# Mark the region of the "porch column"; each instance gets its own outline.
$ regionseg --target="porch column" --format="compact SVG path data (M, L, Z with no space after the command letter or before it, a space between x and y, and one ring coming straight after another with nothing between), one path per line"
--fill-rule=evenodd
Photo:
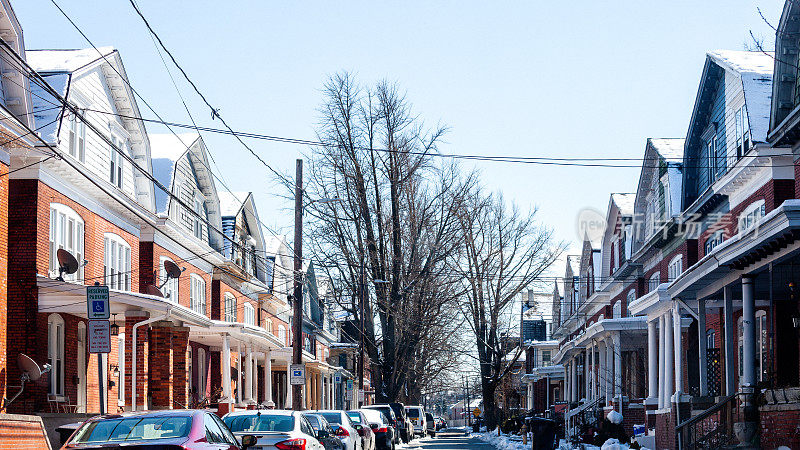
M236 400L236 404L242 403L243 399L242 392L242 348L241 342L237 342L237 377Z
M655 320L650 320L648 323L648 399L651 403L658 398L658 346L657 325Z
M736 392L734 372L736 348L737 345L734 334L733 308L731 287L726 285L723 289L723 295L724 305L723 309L724 317L725 365L725 387L726 395L731 395Z
M598 397L604 399L604 401L608 398L606 388L607 374L609 366L606 363L606 355L607 341L603 340L598 346L599 358L599 366L600 368L598 376L599 385L598 390Z
M574 357L570 359L570 402L577 402L578 398L577 397L577 390L578 386L577 375L577 361Z
M291 361L287 359L286 365L287 363L286 374L286 396L285 409L291 410L293 408L292 401L292 397L291 374Z
M597 379L596 381L597 373L597 364L595 346L595 342L593 339L590 344L591 366L591 390L590 399L594 401L597 397L596 386L597 388Z
M585 388L585 393L584 398L588 401L590 400L591 388L591 383L590 360L590 350L591 346L589 344L584 351L585 355L584 368L585 378L584 382Z
M755 312L753 279L746 276L742 278L742 302L743 307L742 311L743 359L743 368L740 386L752 388L756 386L756 369L755 365L756 353Z
M265 374L263 383L264 397L264 405L268 407L275 407L275 404L272 398L273 393L272 390L272 373L271 352L269 348L266 348L264 352L265 357L264 368L264 372Z
M613 382L614 382L613 375L615 353L613 343L613 338L608 337L605 341L606 345L606 369L605 373L606 379L606 401L610 402L614 395L614 391Z
M665 319L663 315L658 317L659 325L659 338L658 359L659 363L658 376L658 408L661 409L665 408L665 363Z
M231 358L229 337L226 335L223 336L223 342L221 362L222 368L222 376L223 398L225 401L230 403L232 399L231 384Z
M253 363L252 344L246 345L246 364L245 368L246 372L245 398L244 402L248 404L254 404L253 393L254 380L253 373Z
M324 383L325 379L322 373L318 374L318 387L317 385L318 392L317 397L318 403L320 408L324 408L325 396L325 387Z
M707 368L707 351L706 320L705 299L698 299L698 315L699 369L700 396L704 397L708 395Z
M671 404L671 398L674 391L673 376L674 366L674 347L673 340L674 336L673 329L673 320L671 320L670 313L664 313L665 333L665 368L664 372L665 378L663 383L665 396L664 401L664 407L669 408Z
M612 335L613 345L614 367L614 397L621 398L623 390L622 389L622 364L621 354L622 354L620 333L615 331Z
M674 390L674 397L673 401L680 403L683 384L682 337L681 317L680 310L680 305L677 301L673 301L673 308L672 312L673 328L674 360L675 367L674 368L675 383Z

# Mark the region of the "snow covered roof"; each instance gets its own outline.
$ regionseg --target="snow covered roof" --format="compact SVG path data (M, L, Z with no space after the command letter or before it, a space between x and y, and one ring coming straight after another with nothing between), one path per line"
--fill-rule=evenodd
M250 194L249 192L226 192L220 191L218 194L220 202L221 217L235 217L241 210L244 203Z
M620 211L621 214L626 216L633 215L634 211L635 193L612 193L611 196L612 200Z
M110 55L116 51L115 47L106 46L100 47L96 50L94 48L84 49L26 50L26 58L29 65L38 72L74 72L92 63Z
M177 135L169 133L167 134L149 134L149 138L151 145L151 159L167 159L176 162L200 136L196 133L178 133Z
M717 50L708 53L708 57L723 68L737 73L741 76L752 139L759 142L765 142L769 126L772 92L772 77L775 63L774 56L772 52L751 51Z
M669 162L676 162L681 163L683 160L685 138L650 138L649 140L654 149L665 159Z
M577 276L579 273L580 260L581 256L579 255L568 255L566 261L572 272L573 276Z

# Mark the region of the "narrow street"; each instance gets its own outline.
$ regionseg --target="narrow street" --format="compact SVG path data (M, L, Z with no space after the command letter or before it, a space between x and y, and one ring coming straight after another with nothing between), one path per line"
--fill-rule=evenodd
M475 437L464 436L461 432L457 433L439 433L434 439L430 438L418 439L411 442L408 447L409 449L440 450L462 449L483 450L491 450L495 448L491 445L486 443Z

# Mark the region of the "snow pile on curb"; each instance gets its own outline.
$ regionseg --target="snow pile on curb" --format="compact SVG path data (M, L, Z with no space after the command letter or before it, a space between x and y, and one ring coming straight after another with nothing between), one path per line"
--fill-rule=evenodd
M609 439L600 447L595 446L587 444L583 444L582 446L574 446L562 439L559 444L558 450L574 450L578 449L587 450L626 450L630 449L630 445L621 443L616 439ZM649 450L643 447L642 450Z
M520 436L513 435L511 436L503 434L498 436L496 432L478 433L472 435L487 443L492 445L498 449L503 450L528 450L532 447L530 443L523 445Z

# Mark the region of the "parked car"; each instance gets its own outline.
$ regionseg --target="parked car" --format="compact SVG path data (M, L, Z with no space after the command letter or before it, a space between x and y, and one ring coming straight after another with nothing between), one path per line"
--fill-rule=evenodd
M362 411L367 410L374 410L383 414L388 422L386 422L392 429L392 435L393 443L397 444L401 442L401 424L394 413L394 410L389 405L383 404L385 405L370 405L362 407Z
M255 446L261 450L273 449L278 450L325 450L317 438L314 429L301 412L288 410L246 410L228 413L222 419L235 436L253 435L256 441Z
M428 435L432 438L434 438L436 434L437 429L436 428L436 421L431 413L425 412L426 424L426 431Z
M434 416L434 418L436 425L436 431L439 431L446 428L446 423L442 417L438 416Z
M412 424L413 428L413 436L418 436L422 437L426 435L427 426L425 414L424 409L420 406L406 406L405 410Z
M375 437L370 425L363 412L356 410L347 411L347 414L353 422L354 426L362 439L362 448L365 450L375 450Z
M198 410L165 410L161 411L101 415L91 418L82 424L65 443L62 449L82 449L80 450L119 448L178 448L196 450L242 450L256 445L256 439L253 435L245 433L240 435L239 440L217 416L209 412Z
M315 435L326 450L344 450L345 448L344 444L335 434L335 432L327 420L322 416L318 414L310 414L304 414L304 415L311 425L315 432Z
M405 404L398 402L392 402L388 404L394 411L398 421L399 422L406 425L400 429L401 433L401 437L405 443L410 442L413 438L413 425L405 410Z
M367 420L375 436L375 446L376 450L394 450L396 442L396 432L390 421L380 410L374 409L362 409L361 412Z
M362 450L361 438L356 429L352 421L345 411L337 410L317 410L315 411L308 411L308 413L318 414L324 417L330 424L334 430L335 434L342 442L345 446L345 450Z

